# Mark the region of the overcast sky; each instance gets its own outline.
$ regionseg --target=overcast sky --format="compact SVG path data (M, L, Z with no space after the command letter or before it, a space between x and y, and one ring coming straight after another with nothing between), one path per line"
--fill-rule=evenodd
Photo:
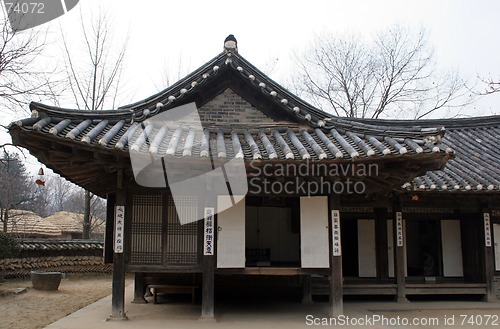
M234 34L238 41L239 53L278 82L284 83L289 70L291 53L304 49L312 40L314 34L325 32L358 32L369 36L375 31L386 28L397 23L417 28L423 26L428 30L431 44L435 47L438 64L443 69L458 69L463 77L472 80L478 75L485 77L491 76L500 80L500 0L354 0L265 1L260 0L246 1L154 1L106 0L101 3L112 18L114 39L119 43L129 34L129 42L126 56L125 89L120 105L143 99L166 87L165 68L170 68L170 80L177 78L177 69L181 61L181 76L191 72L222 51L223 41L228 34ZM50 34L55 40L60 39L60 26L74 41L82 37L79 28L80 9L85 17L91 8L97 11L99 0L80 0L79 4L67 14L50 23ZM488 115L500 113L500 94L484 98L465 111L469 115ZM53 54L61 52L61 46L56 42L48 46Z

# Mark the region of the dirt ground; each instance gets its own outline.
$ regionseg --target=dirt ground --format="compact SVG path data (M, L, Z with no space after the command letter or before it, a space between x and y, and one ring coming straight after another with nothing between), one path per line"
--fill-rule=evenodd
M245 301L219 302L216 307L217 323L199 321L200 304L191 304L189 296L162 296L162 304L130 304L133 293L133 277L127 277L127 287L126 306L129 321L121 322L104 322L110 311L110 300L102 301L95 307L80 313L76 313L52 326L57 329L126 328L239 328L304 328L313 327L308 322L311 315L320 321L327 318L327 303L303 304L299 303L267 300L256 303ZM14 294L17 288L32 287L29 280L10 280L0 285L0 329L33 329L42 328L110 294L112 280L111 275L70 275L62 281L59 290L54 292L40 291L30 288L23 294ZM426 325L421 322L417 325L399 326L377 324L362 326L375 329L380 328L499 328L500 303L468 302L454 302L416 302L399 304L391 302L346 302L344 306L345 314L352 318L363 318L378 315L391 319L404 318L412 319L416 318L425 320L431 317L439 321L433 325ZM479 325L478 321L484 321L487 316L496 316L494 325ZM355 325L351 328L362 328Z
M13 328L20 329L28 329L43 328L55 321L68 315L110 294L111 294L112 278L110 274L68 274L66 278L62 280L58 291L41 291L33 289L30 279L22 280L8 280L0 285L0 327L3 329ZM27 288L27 292L16 294L16 288Z

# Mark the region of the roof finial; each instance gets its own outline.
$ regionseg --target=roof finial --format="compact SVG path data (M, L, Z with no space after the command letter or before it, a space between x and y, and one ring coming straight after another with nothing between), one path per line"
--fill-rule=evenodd
M237 45L237 41L233 34L229 34L224 41L224 49L226 52L227 53L237 53L238 51Z

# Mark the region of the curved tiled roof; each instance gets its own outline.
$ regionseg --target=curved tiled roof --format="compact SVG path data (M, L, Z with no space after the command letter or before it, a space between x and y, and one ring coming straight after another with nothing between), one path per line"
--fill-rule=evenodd
M125 152L130 149L177 157L207 157L209 145L213 156L221 158L242 157L247 160L258 159L318 159L349 159L409 155L424 153L452 153L451 149L442 147L440 143L444 130L443 126L425 127L403 124L398 121L366 120L341 118L335 117L312 106L287 91L262 73L237 53L223 52L185 78L161 92L142 101L122 107L116 110L94 112L63 109L38 103L31 103L32 117L15 122L11 130L17 126L26 131L32 131L105 149ZM149 124L148 119L157 114L187 102L190 95L210 84L210 80L224 74L234 74L255 92L261 93L268 102L301 124L301 128L282 127L259 129L252 127L243 127L222 129L208 126L202 131L195 131L189 127L170 129ZM156 145L147 145L147 139ZM146 132L148 138L140 138Z
M153 115L185 103L184 99L210 81L228 71L233 71L255 91L264 95L272 102L281 107L284 112L288 113L297 120L313 128L332 129L353 129L375 135L386 134L397 137L412 137L416 134L420 135L441 134L443 128L438 122L436 127L423 127L404 121L336 117L309 104L288 91L268 77L237 53L229 53L223 52L178 82L164 90L144 100L131 104L123 106L115 110L99 111L99 118L111 122L123 120L134 122L142 122ZM83 122L88 119L95 120L96 116L95 112L60 108L33 102L29 106L36 118L39 111L46 113L50 117L72 117ZM34 118L16 121L17 125L33 124L35 120ZM41 122L42 126L51 121L47 118L47 122Z
M408 190L444 192L449 191L494 192L500 191L500 150L497 143L500 138L500 116L457 119L431 120L418 121L422 125L432 125L439 123L445 126L447 130L446 136L443 140L443 144L456 152L454 158L449 160L443 170L427 172L426 175L415 178L412 183L407 183L402 187Z
M367 158L380 156L443 152L452 153L451 149L441 147L439 135L416 135L412 138L406 137L394 137L390 135L373 135L358 133L354 127L350 130L338 129L292 129L285 127L259 129L251 128L230 129L206 128L202 132L192 128L180 128L173 129L151 125L142 125L136 122L128 123L123 120L113 123L106 120L75 120L66 118L51 121L40 119L30 126L23 124L22 128L52 135L58 138L83 143L97 147L127 152L131 150L173 157L209 157L209 143L212 156L220 158L243 158L247 160L268 159L346 159ZM150 144L146 142L145 134L147 134Z

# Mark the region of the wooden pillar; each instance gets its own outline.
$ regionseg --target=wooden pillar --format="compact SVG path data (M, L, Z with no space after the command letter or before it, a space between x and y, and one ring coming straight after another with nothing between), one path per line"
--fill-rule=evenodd
M124 249L120 250L117 246L118 244L117 237L119 233L118 213L117 210L119 206L125 206L126 202L126 196L125 191L121 186L117 190L116 196L115 219L115 240L114 242L115 248L113 256L112 297L112 313L107 319L113 321L126 320L128 319L125 312L124 302L125 294L125 262ZM125 216L121 219L125 221ZM124 237L122 230L122 237ZM124 228L123 224L122 228Z
M215 272L216 242L217 236L216 238L217 230L216 217L214 214L214 208L206 207L204 210L203 248L202 273L202 303L201 320L215 320L214 303Z
M393 205L393 221L394 243L395 256L394 257L395 274L397 289L396 302L408 302L406 297L405 278L405 268L404 255L405 251L404 244L406 243L405 238L405 227L403 223L403 219L402 208L400 202L396 201Z
M335 317L343 314L343 286L342 261L340 231L340 201L338 195L329 195L330 225L330 252L329 250L330 258L330 287L329 302L330 316Z
M105 264L112 264L114 255L114 215L116 203L116 194L107 194L106 213L105 231L104 242L104 252L103 256Z
M378 258L377 265L380 280L385 281L389 279L389 271L388 266L389 262L388 255L388 238L392 239L393 237L388 237L388 228L387 230L388 223L387 218L388 220L387 208L375 208L376 232L377 250L377 254Z
M493 246L491 217L489 209L484 209L482 214L484 227L483 233L484 235L484 239L480 239L480 241L484 241L485 271L486 290L486 294L484 298L485 301L490 302L496 301L496 296L494 288L494 280L495 270L494 257Z
M306 304L314 302L312 300L311 281L311 275L304 275L302 276L303 284L303 290L302 303Z
M214 304L214 284L215 278L214 274L215 260L215 256L203 256L203 274L202 297L202 306L201 319L215 319Z
M145 275L141 272L136 272L135 274L134 287L134 298L132 302L133 303L143 304L148 303L144 297L145 293L144 276Z

